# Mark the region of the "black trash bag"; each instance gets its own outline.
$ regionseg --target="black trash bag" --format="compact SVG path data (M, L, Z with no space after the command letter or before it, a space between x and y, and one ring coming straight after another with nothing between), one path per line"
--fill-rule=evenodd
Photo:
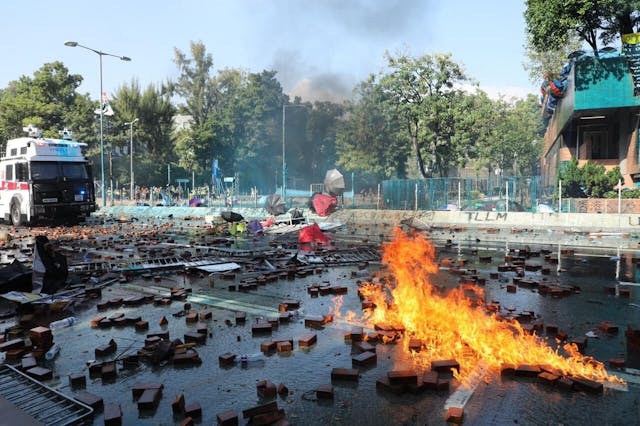
M35 240L32 283L33 288L33 292L38 293L52 294L65 287L68 276L68 266L66 257L57 251L54 246L46 236L37 236Z

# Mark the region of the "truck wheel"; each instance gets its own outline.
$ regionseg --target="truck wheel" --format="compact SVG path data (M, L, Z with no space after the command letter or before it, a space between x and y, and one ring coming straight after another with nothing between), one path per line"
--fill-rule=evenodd
M19 201L14 201L11 203L10 212L10 216L11 222L14 227L18 227L22 225L22 217L20 211L20 205Z

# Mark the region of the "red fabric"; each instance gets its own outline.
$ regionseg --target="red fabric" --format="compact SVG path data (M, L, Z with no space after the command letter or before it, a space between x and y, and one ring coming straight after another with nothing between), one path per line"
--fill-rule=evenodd
M323 217L329 215L337 210L338 203L338 199L336 197L323 194L316 194L313 198L312 203L315 210L318 215Z
M319 243L328 244L328 239L321 230L317 224L313 224L303 228L300 231L298 241L301 243Z
M269 218L265 220L260 222L260 223L264 229L265 228L272 226L275 222L275 218L271 217L269 217Z

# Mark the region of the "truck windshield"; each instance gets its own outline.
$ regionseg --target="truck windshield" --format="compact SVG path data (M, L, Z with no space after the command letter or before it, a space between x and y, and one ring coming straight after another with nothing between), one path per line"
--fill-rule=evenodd
M35 181L54 180L61 178L65 178L69 180L88 179L88 171L85 163L77 162L31 162L31 179Z
M62 167L62 176L70 180L73 179L88 179L88 175L86 165L83 163L68 163L65 162L61 163Z

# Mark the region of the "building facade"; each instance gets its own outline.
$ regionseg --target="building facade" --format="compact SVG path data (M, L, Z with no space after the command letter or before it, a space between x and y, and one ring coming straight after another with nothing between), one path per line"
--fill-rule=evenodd
M603 49L597 58L591 53L577 52L565 70L560 84L562 92L546 90L543 105L543 114L548 121L541 161L541 171L544 185L555 185L558 173L564 165L576 158L580 166L589 161L602 165L608 170L618 166L624 178L624 187L631 187L640 183L640 155L639 142L640 97L634 96L633 81L628 69L626 58L618 52L611 49Z

